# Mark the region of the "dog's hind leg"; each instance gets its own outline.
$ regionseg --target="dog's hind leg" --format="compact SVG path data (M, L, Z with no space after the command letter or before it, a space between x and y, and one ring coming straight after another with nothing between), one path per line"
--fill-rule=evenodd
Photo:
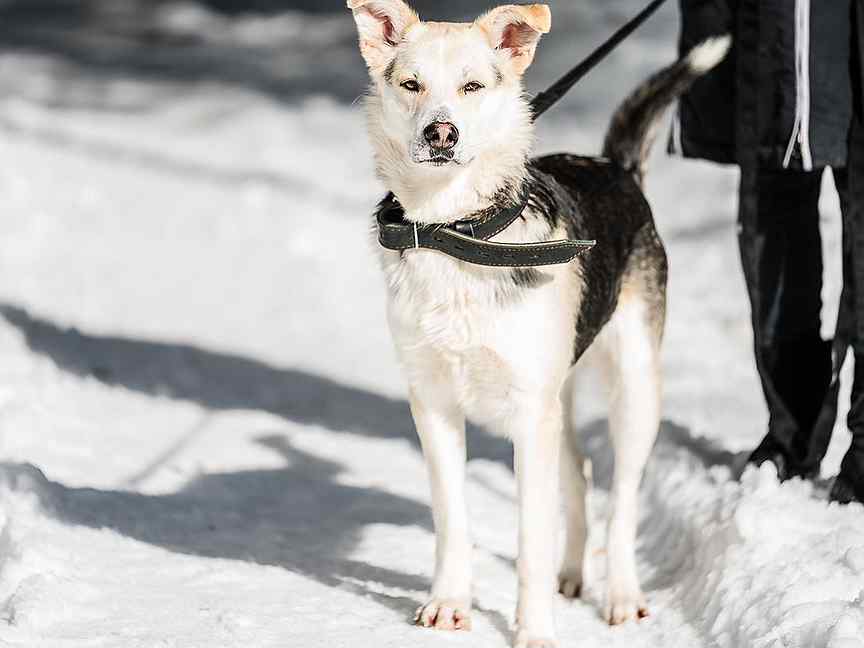
M579 370L574 368L564 386L561 396L563 411L563 431L561 446L561 480L566 516L566 538L562 562L558 577L558 591L568 598L574 598L580 595L583 582L583 563L587 536L586 497L587 486L584 470L584 458L578 448L573 410L576 386L576 372Z
M429 474L436 539L435 575L429 601L418 609L415 620L418 625L446 630L470 630L471 586L471 550L464 488L466 455L465 442L465 419L457 404L446 396L446 389L437 389L427 384L421 392L413 388L410 395L410 406L422 447Z
M638 490L645 465L654 443L659 426L661 389L659 348L662 329L663 287L659 287L659 294L646 294L643 282L638 280L628 285L625 279L617 310L609 324L613 381L610 414L610 431L614 454L614 469L607 543L607 597L605 615L609 624L617 624L647 615L646 603L638 581L635 558Z

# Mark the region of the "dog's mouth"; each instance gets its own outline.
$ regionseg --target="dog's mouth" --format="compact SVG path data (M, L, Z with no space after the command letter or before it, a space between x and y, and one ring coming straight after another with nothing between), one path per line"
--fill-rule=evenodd
M434 166L444 166L450 164L458 165L462 163L459 160L455 158L453 150L445 150L443 151L433 151L429 157L418 161L422 164L430 164Z

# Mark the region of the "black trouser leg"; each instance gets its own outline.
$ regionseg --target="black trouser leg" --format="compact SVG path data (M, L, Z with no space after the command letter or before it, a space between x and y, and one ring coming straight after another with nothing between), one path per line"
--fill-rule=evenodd
M840 472L831 491L831 499L844 503L852 501L864 502L864 352L856 349L855 354L855 366L853 387L847 424L852 434L852 442L842 462Z
M831 382L831 345L820 337L822 258L818 205L822 172L742 170L742 186L739 241L744 272L751 303L756 362L769 412L769 433L751 457L752 463L774 460L782 478L815 472L819 465L808 465L810 436L825 401Z
M835 174L843 211L843 266L844 284L836 340L842 344L836 345L836 353L845 352L848 344L852 346L855 359L853 386L847 423L852 435L852 443L842 462L840 473L831 494L832 499L844 502L855 500L864 502L864 130L858 122L851 128L848 167ZM815 453L827 449L828 440L827 434L821 447L814 448Z

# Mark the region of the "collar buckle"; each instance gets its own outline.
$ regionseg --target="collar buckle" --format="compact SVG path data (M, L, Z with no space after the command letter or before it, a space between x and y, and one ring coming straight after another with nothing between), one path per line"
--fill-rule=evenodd
M452 226L455 230L461 234L473 237L471 238L476 238L473 223L469 221L455 221Z

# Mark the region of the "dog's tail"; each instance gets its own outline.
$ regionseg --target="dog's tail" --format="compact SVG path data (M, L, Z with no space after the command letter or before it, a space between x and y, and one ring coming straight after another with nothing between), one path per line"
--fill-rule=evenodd
M613 116L604 142L603 155L613 160L635 175L640 182L644 174L645 163L656 133L657 127L664 112L693 82L723 60L730 47L731 38L728 34L707 39L695 47L685 56L670 66L659 71L636 89L619 107Z

